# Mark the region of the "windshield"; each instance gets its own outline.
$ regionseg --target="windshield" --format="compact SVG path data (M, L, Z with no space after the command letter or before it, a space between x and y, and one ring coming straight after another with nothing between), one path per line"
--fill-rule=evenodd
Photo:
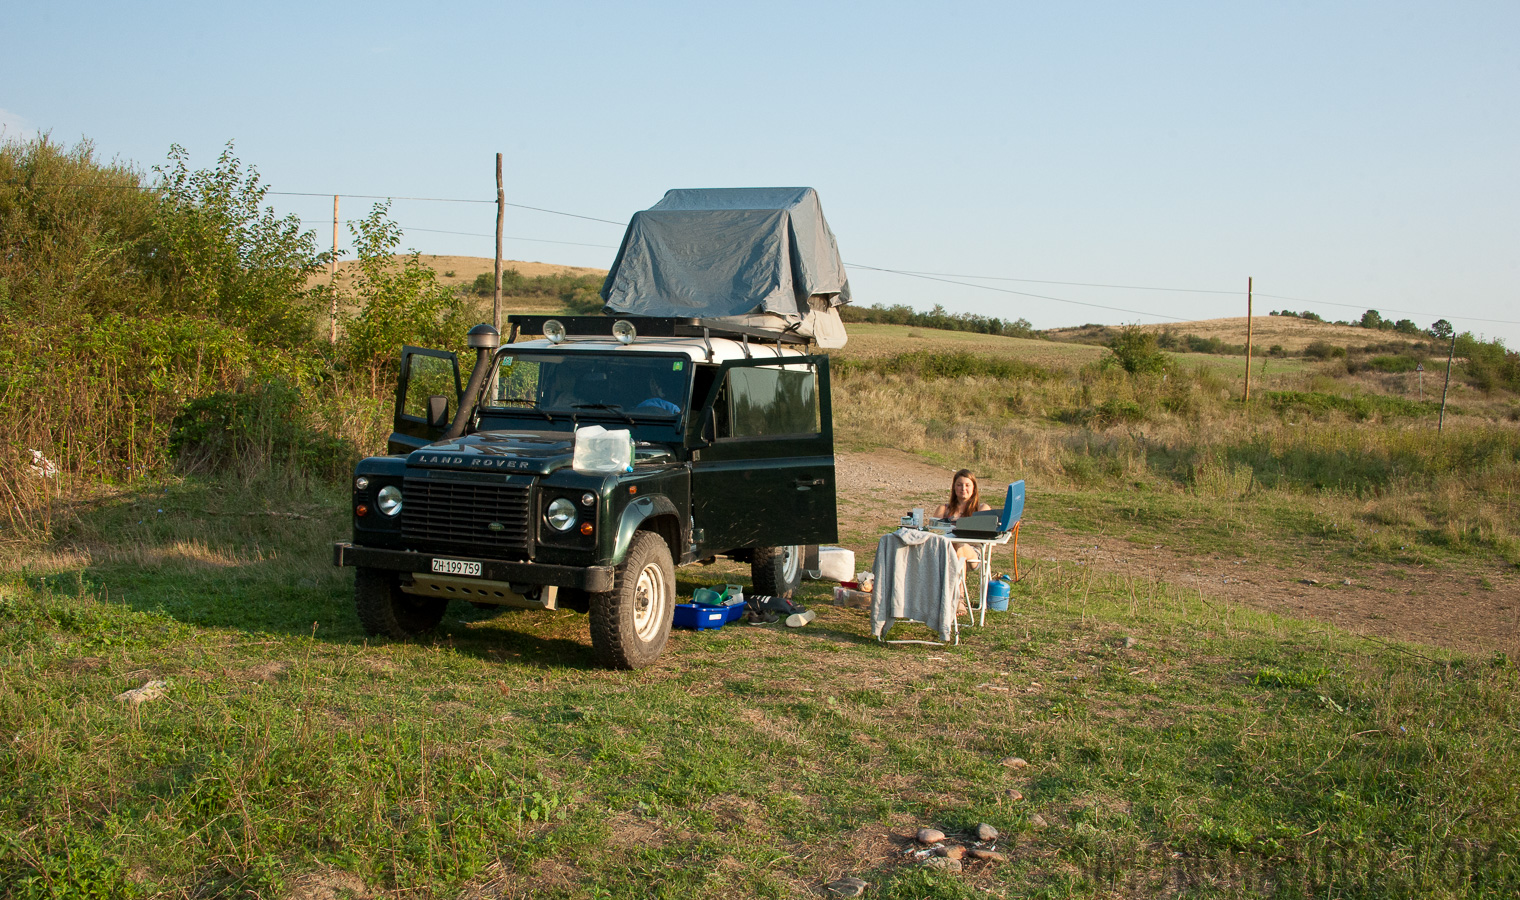
M494 395L488 403L497 407L533 409L544 415L580 416L601 413L631 421L635 419L677 419L687 403L691 362L685 357L624 353L561 353L535 352L504 356L500 362Z

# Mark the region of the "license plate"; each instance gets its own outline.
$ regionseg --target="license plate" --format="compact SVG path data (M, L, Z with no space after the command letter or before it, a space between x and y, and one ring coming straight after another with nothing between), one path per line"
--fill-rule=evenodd
M441 574L473 576L478 577L482 575L482 564L477 561L469 561L435 558L431 562L431 569L433 573Z

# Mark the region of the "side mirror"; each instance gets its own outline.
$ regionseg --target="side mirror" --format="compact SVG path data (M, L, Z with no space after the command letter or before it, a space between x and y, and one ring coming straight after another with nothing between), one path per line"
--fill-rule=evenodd
M442 428L449 426L448 405L448 398L443 395L430 395L427 399L427 423L430 428Z

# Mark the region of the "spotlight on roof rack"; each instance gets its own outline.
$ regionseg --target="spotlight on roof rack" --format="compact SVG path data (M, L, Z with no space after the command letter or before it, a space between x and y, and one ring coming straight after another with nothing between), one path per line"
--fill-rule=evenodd
M565 340L566 335L566 330L563 324L557 319L547 319L542 326L542 334L552 343L557 344Z
M625 345L630 344L635 340L637 333L633 324L627 320L618 320L611 326L611 332L618 342Z

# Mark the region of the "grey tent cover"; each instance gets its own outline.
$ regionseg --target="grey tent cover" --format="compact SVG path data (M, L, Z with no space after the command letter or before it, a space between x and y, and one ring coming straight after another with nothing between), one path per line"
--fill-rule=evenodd
M759 312L776 314L793 323L809 312L809 296L825 297L829 308L849 301L850 290L834 236L825 221L816 191L806 188L673 189L651 208L634 214L601 293L609 310L638 316L723 317Z

